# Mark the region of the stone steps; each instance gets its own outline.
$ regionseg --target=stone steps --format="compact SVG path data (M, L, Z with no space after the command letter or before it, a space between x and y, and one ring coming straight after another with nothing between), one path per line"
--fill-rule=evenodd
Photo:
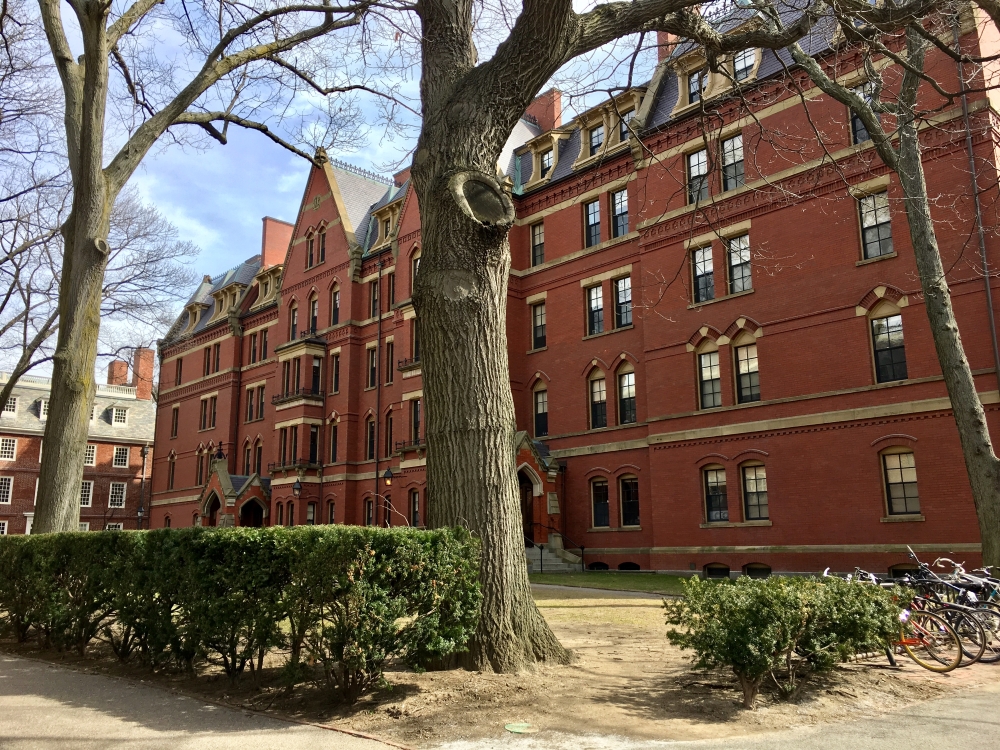
M548 549L536 546L526 548L526 559L529 572L542 572L549 573L574 572L580 569L578 564L571 564Z

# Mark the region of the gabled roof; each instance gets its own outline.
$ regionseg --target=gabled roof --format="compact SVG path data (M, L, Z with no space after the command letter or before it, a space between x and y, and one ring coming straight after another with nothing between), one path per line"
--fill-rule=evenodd
M163 339L163 343L170 343L185 333L195 334L207 328L216 311L216 302L213 293L233 284L249 287L261 266L261 256L258 254L215 277L206 277L199 285L185 305L185 309L195 303L202 305L203 309L192 332L187 331L190 314L188 308L182 311Z

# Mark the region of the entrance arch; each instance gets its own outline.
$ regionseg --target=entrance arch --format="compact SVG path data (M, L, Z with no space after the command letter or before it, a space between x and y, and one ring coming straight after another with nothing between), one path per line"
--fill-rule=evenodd
M264 509L261 505L255 498L251 498L242 505L239 516L239 525L250 527L262 527L264 524Z
M213 492L206 501L205 511L205 516L207 516L208 521L207 525L213 527L218 525L218 515L221 508L221 502L217 494Z
M522 464L518 469L518 479L523 532L527 546L533 546L535 539L535 497L541 496L543 492L543 485L541 479L529 464Z

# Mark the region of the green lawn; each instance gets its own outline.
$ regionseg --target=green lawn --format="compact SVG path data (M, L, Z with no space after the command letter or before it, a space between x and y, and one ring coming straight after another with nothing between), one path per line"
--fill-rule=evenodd
M592 572L557 573L530 573L529 577L532 583L550 584L611 590L636 591L665 594L683 594L683 578L671 575L609 571L594 571Z

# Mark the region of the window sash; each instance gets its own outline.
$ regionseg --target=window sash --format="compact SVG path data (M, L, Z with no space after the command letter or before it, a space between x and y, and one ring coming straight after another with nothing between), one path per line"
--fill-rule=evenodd
M707 70L703 68L688 74L688 103L691 104L701 101L707 76Z
M87 480L81 481L80 498L80 503L81 507L91 507L93 494L93 481Z
M623 113L619 121L619 138L620 142L625 142L630 138L632 133L629 125L634 118L635 114L635 110L630 110L627 112Z
M708 151L704 149L687 155L687 165L688 181L687 190L689 203L695 203L708 197Z
M13 477L8 476L0 477L0 504L8 505L12 503L12 499Z
M628 424L637 422L636 409L635 382L635 374L631 372L619 375L619 424Z
M108 508L125 508L126 488L126 483L112 482L110 486Z
M547 176L553 165L553 149L548 149L540 154L541 177L543 178Z
M546 347L546 310L544 302L532 306L532 349L540 349Z
M694 281L694 302L703 302L714 299L714 266L711 246L698 248L693 251Z
M740 51L734 58L734 77L737 82L741 82L749 78L756 61L756 50L752 48Z
M610 527L610 509L608 487L607 481L595 481L591 483L592 505L593 517L592 522L594 528L606 528Z
M764 466L743 467L744 516L746 520L765 520L769 519L766 474Z
M590 129L588 134L589 152L591 156L596 155L599 151L604 141L604 125L600 125Z
M618 237L623 236L628 233L629 229L627 190L624 189L611 194L612 214L612 237Z
M709 522L725 522L729 520L725 471L721 469L707 469L703 471L706 508L706 517Z
M602 378L596 378L590 381L591 425L592 430L607 427L606 379Z
M721 406L721 380L718 351L699 354L700 403L702 409L711 408Z
M756 343L735 348L739 388L738 389L738 403L747 403L760 401L760 390L757 351Z
M367 388L374 388L377 384L377 350L373 347L368 350L368 369Z
M113 457L113 466L119 468L127 468L129 464L129 449L126 447L115 447Z
M638 479L634 478L628 478L620 480L621 527L634 527L640 525L639 500L639 494Z
M723 189L727 191L735 189L744 185L744 157L742 135L738 135L722 142L722 157L723 167L722 171L723 181Z
M586 290L588 311L587 326L588 335L594 335L603 332L603 291L602 286L591 287Z
M741 235L727 240L727 252L729 268L729 276L730 294L748 291L753 288L752 279L751 256L749 241L749 235Z
M532 267L544 263L544 223L540 222L531 226L531 249L532 253L531 262Z
M88 444L85 449L85 466L96 466L96 444ZM177 413L175 409L173 413Z
M895 315L871 320L872 336L875 360L877 383L908 379L901 315Z
M542 437L548 435L548 411L547 390L541 390L534 393L534 415L535 437Z
M883 454L882 458L887 496L888 511L890 515L920 514L920 507L914 456L911 452Z
M632 316L633 311L632 302L631 280L629 276L614 281L615 297L615 322L616 328L619 328L631 325L633 321Z
M865 259L880 257L894 252L891 230L891 213L889 208L887 192L882 192L861 197L859 201L859 207L862 230L863 252Z
M16 450L17 440L14 438L4 438L0 440L0 460L16 460Z
M600 203L598 199L585 204L585 219L586 223L585 238L586 246L590 247L600 243Z

